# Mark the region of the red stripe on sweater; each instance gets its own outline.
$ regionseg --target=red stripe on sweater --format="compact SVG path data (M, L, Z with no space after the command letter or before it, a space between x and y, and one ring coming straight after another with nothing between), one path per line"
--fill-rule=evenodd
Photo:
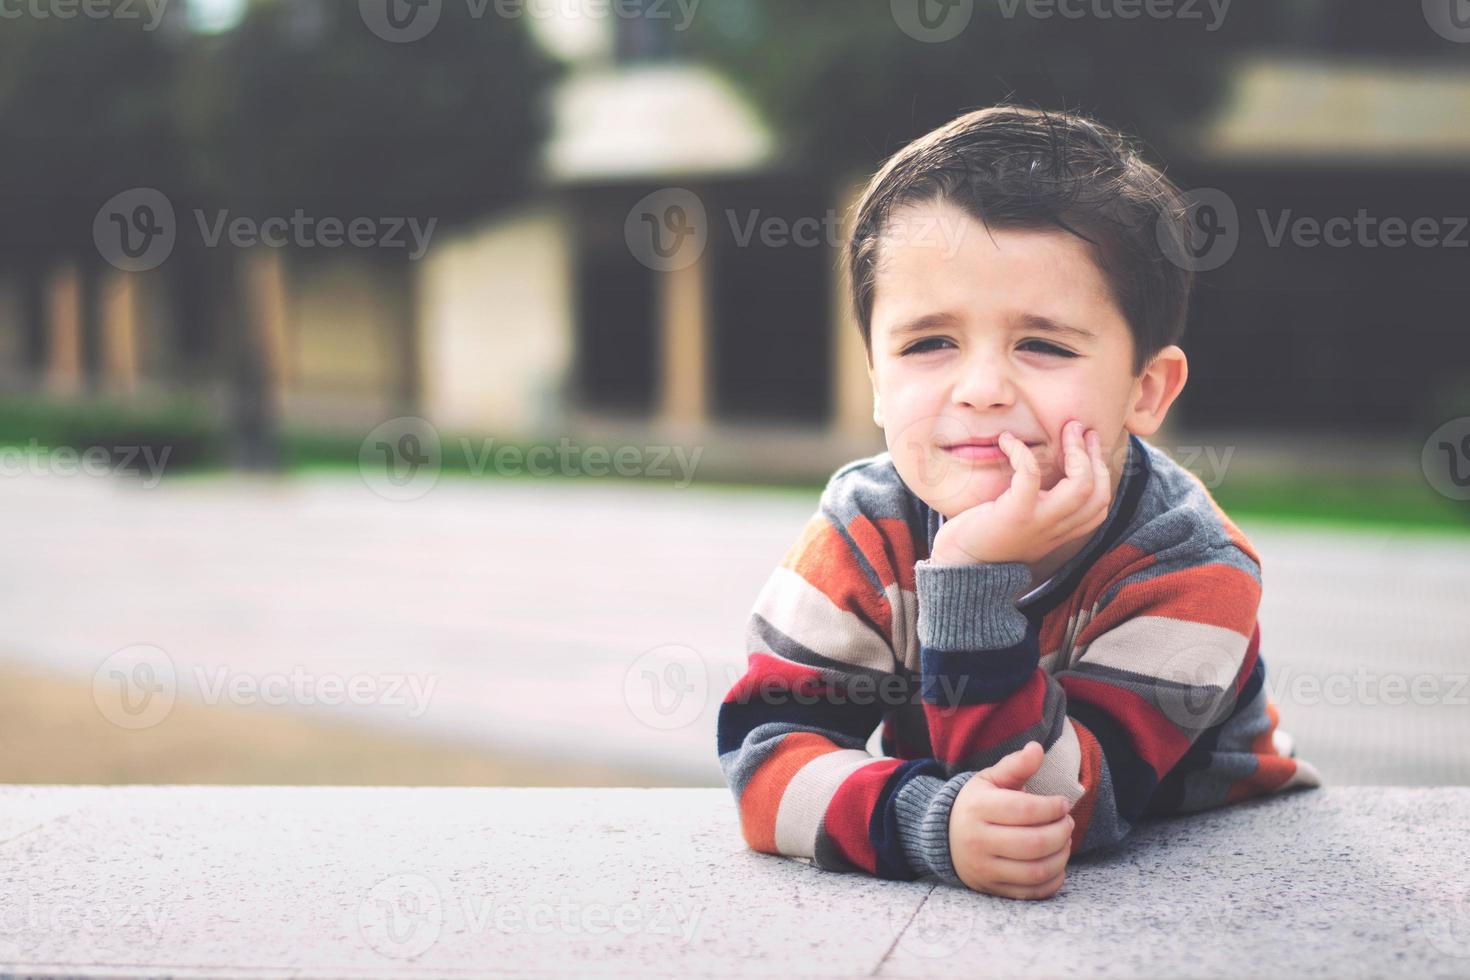
M1074 819L1074 828L1071 841L1071 853L1076 853L1082 845L1094 814L1100 785L1103 760L1101 747L1095 736L1085 726L1073 719L1069 719L1077 736L1080 749L1079 781L1084 789L1084 793L1074 804L1070 812Z
M871 874L876 873L876 856L869 832L869 823L882 791L893 771L906 763L896 758L867 765L848 776L840 785L828 805L823 822L825 831L845 860Z
M1177 570L1122 586L1114 597L1080 633L1077 642L1086 646L1103 633L1141 615L1152 615L1216 626L1248 636L1259 606L1260 586L1255 578L1243 570L1220 563L1211 563Z
M729 690L723 699L724 703L736 702L749 703L762 694L791 691L807 696L815 696L823 692L824 686L820 671L816 668L786 660L768 653L755 652L749 655L747 671Z
M1019 689L1003 701L992 704L948 706L925 704L924 709L929 725L930 740L937 758L948 766L955 766L1035 725L1041 719L1045 704L1047 685L1045 672L1038 667Z
M1133 749L1154 771L1156 778L1160 778L1177 763L1190 746L1190 739L1167 716L1156 709L1140 696L1126 689L1078 675L1065 675L1058 678L1070 702L1088 703L1112 716L1127 732Z

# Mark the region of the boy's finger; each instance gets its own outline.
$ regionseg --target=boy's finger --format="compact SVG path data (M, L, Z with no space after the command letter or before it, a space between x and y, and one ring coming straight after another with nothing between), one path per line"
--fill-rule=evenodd
M1014 790L992 787L990 791L982 795L977 803L977 813L988 822L1009 826L1032 826L1051 823L1066 815L1068 808L1065 798L1058 796L1041 796L1021 790Z
M1018 508L1028 512L1034 505L1039 489L1040 473L1038 464L1033 453L1022 441L1007 430L1001 434L998 445L1007 456L1012 466L1013 474L1011 479L1010 490Z
M1068 816L1048 824L1027 827L992 825L987 832L987 839L995 855L1018 860L1036 860L1049 857L1064 849L1069 851L1074 825L1072 818Z
M991 857L989 876L998 883L1014 886L1036 886L1055 880L1057 876L1064 872L1068 862L1068 855L1060 852L1043 859L1019 861L1003 857Z
M1063 448L1064 478L1045 494L1037 510L1039 520L1060 529L1072 524L1079 524L1087 519L1086 506L1095 493L1096 477L1083 436L1084 427L1079 423L1068 423L1063 429Z
M1069 479L1086 482L1090 493L1092 472L1088 449L1084 440L1085 427L1079 422L1067 424L1064 439L1064 472Z
M1101 446L1100 435L1094 430L1086 438L1092 465L1094 470L1096 480L1111 491L1111 474Z
M1034 743L1040 750L1040 743L1032 740L1022 747L1006 755L991 766L980 771L977 775L986 779L997 787L1012 790L1021 790L1028 779L1038 771L1044 758L1044 753L1040 751L1033 752L1029 747Z

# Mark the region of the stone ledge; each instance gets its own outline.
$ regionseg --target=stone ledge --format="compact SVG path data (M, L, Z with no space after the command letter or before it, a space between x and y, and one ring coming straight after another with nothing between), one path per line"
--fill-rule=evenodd
M1333 787L1295 792L1196 815L1146 822L1117 850L1073 861L1064 890L1046 902L1014 902L929 882L892 882L821 871L804 862L751 852L740 839L732 797L726 789L154 787L11 787L0 788L0 840L7 884L0 896L0 971L28 973L237 977L516 976L1055 976L1104 972L1118 976L1308 975L1333 977L1470 973L1470 788Z

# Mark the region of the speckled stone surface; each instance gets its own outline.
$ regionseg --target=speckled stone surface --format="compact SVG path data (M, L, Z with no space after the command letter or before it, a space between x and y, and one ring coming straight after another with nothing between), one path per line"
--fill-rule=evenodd
M740 839L732 797L725 789L428 789L248 787L0 788L0 845L5 887L0 894L0 971L30 973L249 977L510 976L997 976L1470 975L1470 788L1325 788L1142 825L1126 844L1110 853L1074 861L1064 890L1046 902L1014 902L925 881L904 883L819 871L804 862L750 852Z

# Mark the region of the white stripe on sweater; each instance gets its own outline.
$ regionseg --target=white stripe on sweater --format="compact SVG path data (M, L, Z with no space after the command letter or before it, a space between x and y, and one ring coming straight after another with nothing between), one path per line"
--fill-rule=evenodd
M879 760L864 750L850 749L833 751L811 759L796 773L782 794L776 818L775 844L780 853L808 857L814 856L816 835L829 802L847 776L866 765Z

